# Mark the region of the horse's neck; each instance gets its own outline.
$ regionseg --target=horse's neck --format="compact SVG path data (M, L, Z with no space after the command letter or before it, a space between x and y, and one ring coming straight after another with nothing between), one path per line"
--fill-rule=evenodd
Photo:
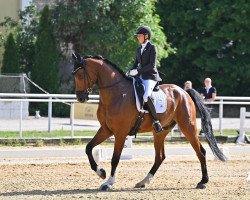
M98 83L99 88L105 88L111 86L125 78L119 72L111 66L103 62L103 64L99 66L98 81L97 85Z
M128 80L117 70L103 62L103 66L100 66L98 75L99 74L97 83L100 90L99 90L101 101L106 104L119 100L121 98L128 92L130 93L132 88L132 82Z
M127 98L129 99L133 99L133 94L134 96L133 90L133 86L131 81L124 79L124 80L118 83L111 87L107 88L100 89L99 92L101 102L106 105L111 105L118 104L120 105L123 100Z

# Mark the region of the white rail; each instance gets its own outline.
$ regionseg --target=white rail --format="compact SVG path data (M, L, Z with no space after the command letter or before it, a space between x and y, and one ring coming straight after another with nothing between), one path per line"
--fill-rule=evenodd
M19 129L19 137L22 138L22 120L23 122L22 116L23 102L47 102L48 104L48 131L50 134L51 130L52 108L52 102L70 103L71 108L70 115L71 133L71 137L74 137L74 103L76 103L77 102L75 94L32 94L12 93L0 93L0 101L20 102L20 108ZM90 99L86 102L91 103L99 103L99 95L89 95Z
M52 108L52 102L70 103L71 107L71 114L70 112L71 120L71 136L74 137L74 103L76 103L77 102L75 94L33 94L11 93L0 93L0 101L20 102L20 117L19 134L21 138L22 136L22 107L23 102L27 101L30 102L48 102L48 132L51 132L51 128ZM217 98L216 96L216 101L211 103L205 103L208 104L218 104L219 106L219 130L220 134L222 134L223 126L222 128L223 114L223 105L250 105L250 97L238 97L222 96L218 96ZM98 103L99 101L99 95L89 95L90 100L87 101L87 103Z
M240 133L238 139L237 137L237 142L240 143L244 143L245 141L245 133L246 131L250 131L250 129L245 127L245 121L246 117L250 117L250 112L246 112L246 107L241 107L240 110L240 127L239 131Z

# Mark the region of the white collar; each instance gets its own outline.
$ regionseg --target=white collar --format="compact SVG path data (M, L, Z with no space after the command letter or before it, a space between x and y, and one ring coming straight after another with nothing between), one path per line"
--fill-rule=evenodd
M146 45L148 44L149 40L148 40L143 44L141 44L141 55L145 49Z
M145 43L141 44L143 50L145 48L149 41L148 39Z

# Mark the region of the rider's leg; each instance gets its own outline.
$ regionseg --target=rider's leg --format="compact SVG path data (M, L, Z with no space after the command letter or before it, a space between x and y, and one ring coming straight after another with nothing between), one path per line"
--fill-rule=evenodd
M149 96L148 98L148 101L146 103L148 107L148 110L153 120L154 127L156 132L159 132L163 130L161 125L158 119L157 118L156 111L152 100Z
M149 112L153 120L154 128L155 126L155 131L158 132L162 131L162 127L158 119L157 118L156 112L152 99L150 97L155 86L157 82L158 81L150 80L146 80L142 79L143 84L145 87L145 92L143 96L144 103L147 105L148 109Z

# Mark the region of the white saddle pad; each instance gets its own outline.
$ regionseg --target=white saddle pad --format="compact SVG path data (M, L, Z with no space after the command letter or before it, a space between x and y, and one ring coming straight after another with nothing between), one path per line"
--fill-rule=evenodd
M151 97L153 100L154 105L156 110L156 113L164 113L166 111L167 107L166 95L160 88L159 91L155 92L153 90ZM139 98L138 98L135 87L134 82L135 84L135 80L133 77L133 83L134 89L136 100L136 106L138 111L140 112L144 112L148 113L148 111L143 109L141 105L140 104Z

